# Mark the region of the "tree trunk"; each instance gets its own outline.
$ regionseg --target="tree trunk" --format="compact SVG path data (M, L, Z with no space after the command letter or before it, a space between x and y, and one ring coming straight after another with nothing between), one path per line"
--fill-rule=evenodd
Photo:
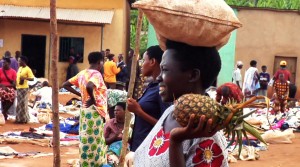
M61 163L60 154L60 135L59 122L58 93L58 79L57 81L58 76L57 72L58 52L58 45L57 47L58 40L57 29L56 8L56 0L50 0L50 36L51 46L50 48L52 57L51 62L51 72L52 92L52 98L53 126L53 158L54 156L53 162L53 166L56 167L60 167L60 161Z
M135 83L137 66L137 62L139 57L140 43L140 37L141 33L142 23L143 14L141 10L140 9L138 13L137 26L135 42L135 48L134 55L132 59L132 64L131 69L130 80L128 89L128 93L127 97L130 98L132 97ZM125 157L127 153L128 141L128 135L131 117L131 115L127 108L126 109L125 116L124 131L122 141L122 148L120 158L120 162L119 167L123 167L124 165Z

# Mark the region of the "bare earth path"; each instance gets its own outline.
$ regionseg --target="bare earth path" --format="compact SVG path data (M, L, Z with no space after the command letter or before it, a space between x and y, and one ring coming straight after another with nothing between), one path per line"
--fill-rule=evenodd
M236 163L231 163L230 166L233 167L300 167L300 133L296 133L296 139L293 139L293 144L274 144L270 145L268 151L260 151L261 158L257 161L240 161L240 160ZM0 167L9 167L7 166L16 167L52 167L52 156L45 156L47 157L32 158L8 159L0 160ZM48 147L43 147L35 145L27 144L0 144L0 147L6 146L10 146L15 150L19 152L25 152L36 151L48 153L52 153L52 148ZM67 162L68 159L74 159L78 157L78 147L74 146L69 147L61 147L61 167L68 167ZM30 124L24 125L14 124L11 122L7 122L7 124L3 126L0 126L0 133L5 132L11 130L20 130L22 129L27 130L31 127L38 127L42 124Z

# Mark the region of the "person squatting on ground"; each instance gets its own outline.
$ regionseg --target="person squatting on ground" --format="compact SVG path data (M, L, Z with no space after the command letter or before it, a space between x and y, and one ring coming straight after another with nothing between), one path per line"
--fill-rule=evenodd
M211 129L212 120L205 121L205 116L201 117L200 122L197 127L193 126L194 117L191 115L188 126L184 127L180 126L173 116L174 104L165 111L146 138L136 151L134 156L134 166L142 167L161 166L182 167L189 166L210 166L221 167L228 166L227 157L227 153L225 150L227 143L225 138L221 132L216 132L221 129ZM159 83L161 99L165 102L172 102L177 99L182 95L191 93L198 94L204 94L206 89L215 81L221 68L221 62L219 54L215 47L196 47L181 43L167 40L166 45L167 49L164 53L160 66L161 72L157 80Z
M83 105L83 107L80 112L80 124L79 131L80 141L79 148L80 164L82 167L95 166L101 166L106 163L106 145L104 137L104 119L108 120L109 119L107 111L107 89L104 82L100 71L103 66L104 56L99 52L93 52L89 54L88 59L90 66L89 68L81 71L75 76L70 79L63 84L63 87L76 95L81 96ZM70 86L74 85L80 89L81 94Z
M274 108L275 113L281 112L284 113L286 108L287 102L289 95L289 84L285 79L284 74L279 74L279 79L275 81L274 86L275 92L274 97L275 95Z
M13 105L15 98L15 87L16 75L16 71L10 67L11 60L9 59L11 58L3 58L3 66L4 67L0 68L0 96L2 108L2 112L5 119L6 121L8 117L8 112L9 108Z
M28 81L32 81L34 80L34 76L31 69L27 66L28 61L27 57L23 56L21 56L19 60L19 68L17 74L16 84L17 94L17 99L16 118L16 123L28 123L30 119L30 117L28 111L28 94L29 88Z
M34 92L32 92L32 95L37 96L36 99L40 98L39 99L40 104L39 108L41 108L43 105L46 109L48 104L51 109L52 105L52 87L50 87L48 81L44 81L42 84L42 88L41 88Z
M232 83L226 83L217 88L216 93L216 101L224 105L229 102L234 102L238 103L242 102L242 101L244 97L242 92L240 88L236 84Z

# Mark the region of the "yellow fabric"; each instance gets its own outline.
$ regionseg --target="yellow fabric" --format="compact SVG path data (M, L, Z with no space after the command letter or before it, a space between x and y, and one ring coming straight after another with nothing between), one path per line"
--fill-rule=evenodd
M117 74L122 70L119 68L117 68L117 66L115 62L111 61L108 61L104 63L104 81L108 83L116 83L116 74Z
M25 79L24 82L25 83L21 85L19 84L20 80L20 77L28 78L32 78L33 80L34 76L31 70L28 66L24 67L22 67L20 66L17 73L16 86L17 89L20 89L29 88L28 82L29 81Z

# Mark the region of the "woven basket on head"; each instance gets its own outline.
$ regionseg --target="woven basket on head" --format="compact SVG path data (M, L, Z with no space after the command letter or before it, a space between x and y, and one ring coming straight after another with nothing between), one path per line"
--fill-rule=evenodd
M194 46L221 47L227 43L231 33L233 30L242 26L232 9L222 0L140 0L133 4L133 6L142 10L156 31L157 38L162 49L166 49L165 45L166 39L185 43Z

